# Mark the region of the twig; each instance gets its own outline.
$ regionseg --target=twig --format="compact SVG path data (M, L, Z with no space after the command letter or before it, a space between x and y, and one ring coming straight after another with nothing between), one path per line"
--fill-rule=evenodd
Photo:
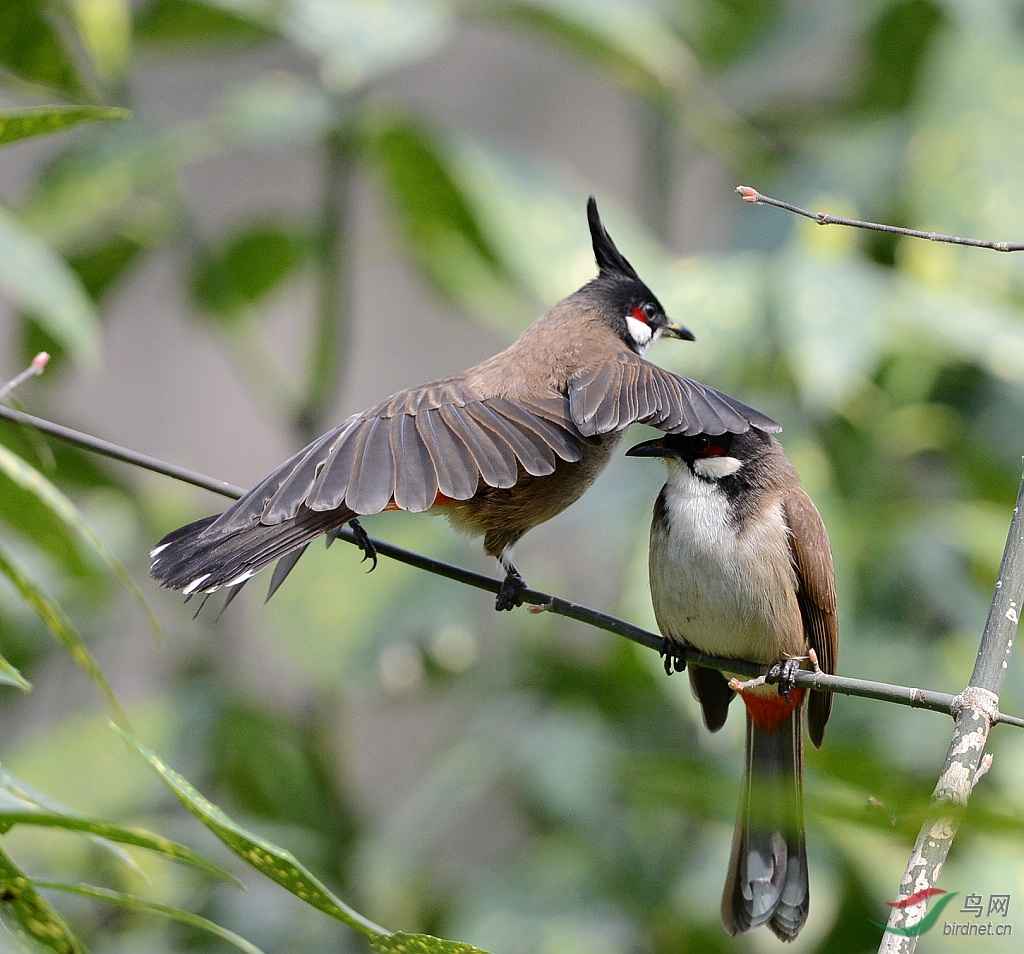
M245 492L242 488L148 456L54 423L0 406L0 417L33 427L42 432L111 458L180 480L228 498L237 499ZM797 686L872 699L954 715L959 698L950 694L810 671L799 670L794 677ZM523 595L525 603L624 637L660 652L664 645L663 637L621 619L577 603L533 589L526 589ZM379 554L440 576L493 593L499 592L501 581L376 539L370 539ZM674 648L673 652L691 663L747 676L764 674L765 667L749 661L709 656L688 648ZM1024 729L1024 719L998 712L993 720ZM346 526L336 536L350 543L356 543L355 534Z
M0 400L9 394L17 387L29 378L42 374L50 358L49 354L45 352L40 352L35 357L28 367L5 384L0 387Z
M922 826L899 888L900 899L935 886L974 786L987 768L985 748L990 727L997 719L999 697L1018 624L1024 592L1024 482L1022 478L996 585L974 670L967 687L955 700L952 709L956 724L944 767L933 793L929 817ZM924 909L915 905L910 908L893 908L878 954L913 954L918 935L904 936L888 929L905 929L911 915L917 923L924 915Z
M808 218L820 225L839 225L889 233L924 239L930 241L990 249L1003 252L1024 251L1024 243L995 242L955 236L947 234L910 229L896 226L834 216L823 212L815 213L786 202L762 195L750 186L738 186L735 191L746 201L753 204L762 204L774 206Z

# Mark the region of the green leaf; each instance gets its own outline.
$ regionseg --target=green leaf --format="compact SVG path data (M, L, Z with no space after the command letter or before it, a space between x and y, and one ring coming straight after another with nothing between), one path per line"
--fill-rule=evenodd
M157 915L201 930L229 943L248 954L263 954L260 949L235 933L209 920L182 910L142 899L120 892L85 884L74 885L55 882L37 881L37 887L52 890L57 890L103 901L145 913Z
M649 97L658 98L684 89L699 69L691 52L673 32L666 17L658 13L657 6L635 0L592 0L584 4L573 0L484 0L474 10L509 25L537 32L608 71L624 86Z
M164 241L175 222L180 191L176 176L181 165L215 152L219 147L198 123L167 133L159 133L141 122L96 124L82 134L42 172L19 210L21 222L51 245L73 254L126 233L147 244Z
M57 814L39 811L10 811L0 810L0 829L7 830L19 824L63 829L91 834L114 842L133 845L150 850L196 868L216 878L241 887L237 879L225 870L187 847L142 829L127 827L70 813Z
M66 649L74 662L93 682L104 697L115 719L127 725L127 717L120 703L92 654L78 635L61 607L47 596L43 591L20 567L5 545L0 542L0 573L7 577L24 599L36 612L50 631Z
M882 7L879 18L872 26L866 39L866 54L858 90L854 95L852 105L865 111L891 111L904 110L911 104L923 72L929 68L928 53L932 41L946 24L947 18L942 6L926 0L900 0Z
M131 576L102 539L92 528L71 501L42 474L7 448L0 444L0 471L21 488L31 493L99 556L121 583L143 614L157 638L163 638L163 632L158 620Z
M54 23L55 5L39 0L8 0L0 5L0 67L28 82L52 87L75 98L84 94L84 88L61 38L61 32Z
M58 954L84 954L85 949L63 920L37 891L31 879L0 849L0 910L3 922L14 929L17 934L23 935L45 948Z
M462 942L453 942L427 935L396 933L391 935L383 935L371 939L372 947L383 954L488 954L483 950Z
M131 16L129 0L71 0L72 8L82 42L99 77L106 83L112 85L123 79L130 63L131 41Z
M193 270L191 291L194 303L218 319L233 321L244 317L253 306L281 285L301 264L310 246L306 236L282 223L252 223L229 239L223 247L208 251L196 263Z
M26 692L31 691L31 685L13 665L0 655L0 685L5 685L19 688Z
M510 278L484 231L464 191L452 158L439 139L423 124L397 113L379 115L370 126L371 156L390 196L392 207L416 259L441 292L462 303L490 311L509 297Z
M46 135L61 131L82 122L94 121L126 120L131 118L131 112L127 109L111 107L69 106L47 106L18 110L0 111L0 146L22 139Z
M0 288L21 308L32 313L48 332L63 343L77 359L88 365L95 365L99 356L99 332L95 309L78 279L65 262L36 236L4 211L0 209Z
M171 46L196 46L214 49L235 46L247 46L272 39L273 32L250 20L198 0L156 0L144 7L137 15L135 22L135 35L139 40Z
M311 906L371 937L388 934L386 930L367 919L341 901L291 854L241 827L202 795L182 776L170 768L154 754L146 749L124 729L115 725L128 744L151 766L188 810L229 848L248 864Z

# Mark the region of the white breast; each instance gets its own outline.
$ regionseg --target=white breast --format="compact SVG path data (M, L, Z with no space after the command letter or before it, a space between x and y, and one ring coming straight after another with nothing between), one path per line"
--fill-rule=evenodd
M698 479L684 463L669 462L669 480L665 490L666 523L656 522L652 530L650 580L655 613L663 634L710 654L743 658L766 663L806 652L801 614L796 600L796 576L791 557L788 532L780 504L745 522L739 535L731 522L726 494L714 483Z

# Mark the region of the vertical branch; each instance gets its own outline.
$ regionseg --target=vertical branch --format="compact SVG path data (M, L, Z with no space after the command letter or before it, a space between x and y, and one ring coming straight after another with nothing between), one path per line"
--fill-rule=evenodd
M641 104L640 113L641 133L640 137L641 147L638 158L639 180L637 196L643 220L663 245L668 243L672 216L671 204L673 180L673 162L676 151L675 147L676 125L663 103Z
M310 348L308 381L305 396L296 412L295 426L303 441L311 440L326 429L325 415L329 412L343 369L342 355L346 350L351 319L350 245L348 226L354 156L354 134L349 120L345 120L328 134L324 142L324 178L314 257L318 288L318 299Z
M905 898L924 889L935 887L981 767L989 730L998 712L998 701L1018 625L1024 590L1024 529L1021 511L1024 506L1024 482L1022 478L994 594L973 673L967 687L954 701L955 728L944 767L932 796L931 810L921 829L899 888L899 898ZM907 936L886 930L878 954L913 954L918 936ZM887 928L903 929L921 921L925 913L925 901L905 908L893 908Z

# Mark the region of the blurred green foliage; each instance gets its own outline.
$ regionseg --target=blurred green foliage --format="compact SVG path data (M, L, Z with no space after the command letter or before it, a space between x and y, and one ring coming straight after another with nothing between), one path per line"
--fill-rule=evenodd
M775 0L478 0L458 5L429 0L73 0L0 2L0 142L47 144L29 182L0 206L0 294L20 310L7 339L10 375L41 348L56 355L49 375L17 392L26 403L99 359L111 294L141 280L156 253L175 252L198 335L213 335L255 396L295 412L278 415L290 446L333 419L353 326L352 271L361 225L348 200L353 182L379 193L390 233L433 293L455 306L454 339L470 320L509 341L540 309L593 275L583 218L586 174L524 151L516 137L486 139L388 88L389 77L450 55L454 39L475 31L530 45L628 101L641 157L631 189L648 222L601 198L611 232L674 317L699 330L698 347L658 347L654 360L733 392L785 423L784 441L830 531L839 575L843 673L955 692L970 673L1019 478L1024 437L1024 259L827 228L738 203L713 246L681 259L659 241L666 201L690 166L711 160L729 181L832 212L993 239L1021 240L1024 20L1012 0L779 3ZM488 598L384 560L370 578L347 547L311 551L266 608L244 596L221 618L160 604L171 636L157 649L87 527L92 525L143 586L147 546L191 512L165 484L137 482L97 460L4 424L0 441L79 508L0 476L0 529L10 585L0 585L0 757L18 773L0 781L0 809L91 820L102 842L0 818L0 882L26 889L0 898L2 950L226 951L242 937L266 951L367 951L367 941L259 876L204 833L112 732L53 634L87 670L98 658L142 739L228 814L219 813L184 782L174 790L233 847L269 844L280 884L293 877L392 929L458 939L499 954L763 951L770 937L725 938L717 915L740 773L741 719L709 737L685 688L647 651L556 618L493 614ZM935 715L840 697L823 750L807 752L806 800L813 912L793 950L854 953L876 949L884 902L893 896L951 732ZM532 583L653 627L646 585L646 523L660 472L618 460L584 500L523 543L522 565ZM1004 727L991 736L995 765L978 789L942 878L951 890L1020 895L1024 885L1024 741ZM271 209L256 194L218 235L204 234L186 178L213 156L237 164L285 145L305 148L332 172L302 207ZM266 73L174 120L138 99L138 78L167 62L232 76L241 53L267 52ZM476 552L427 517L376 519L370 530L401 545L464 563ZM282 369L263 319L276 295L309 288L316 303L295 320L304 349L298 373ZM247 894L187 864L149 830L189 845L247 883ZM1012 661L1002 708L1024 710L1020 665ZM408 935L374 942L379 950L440 950L428 940ZM48 879L96 886L89 897L32 886ZM190 913L188 923L155 917L159 905ZM110 837L136 846L131 856L111 852ZM928 950L963 950L931 935Z

